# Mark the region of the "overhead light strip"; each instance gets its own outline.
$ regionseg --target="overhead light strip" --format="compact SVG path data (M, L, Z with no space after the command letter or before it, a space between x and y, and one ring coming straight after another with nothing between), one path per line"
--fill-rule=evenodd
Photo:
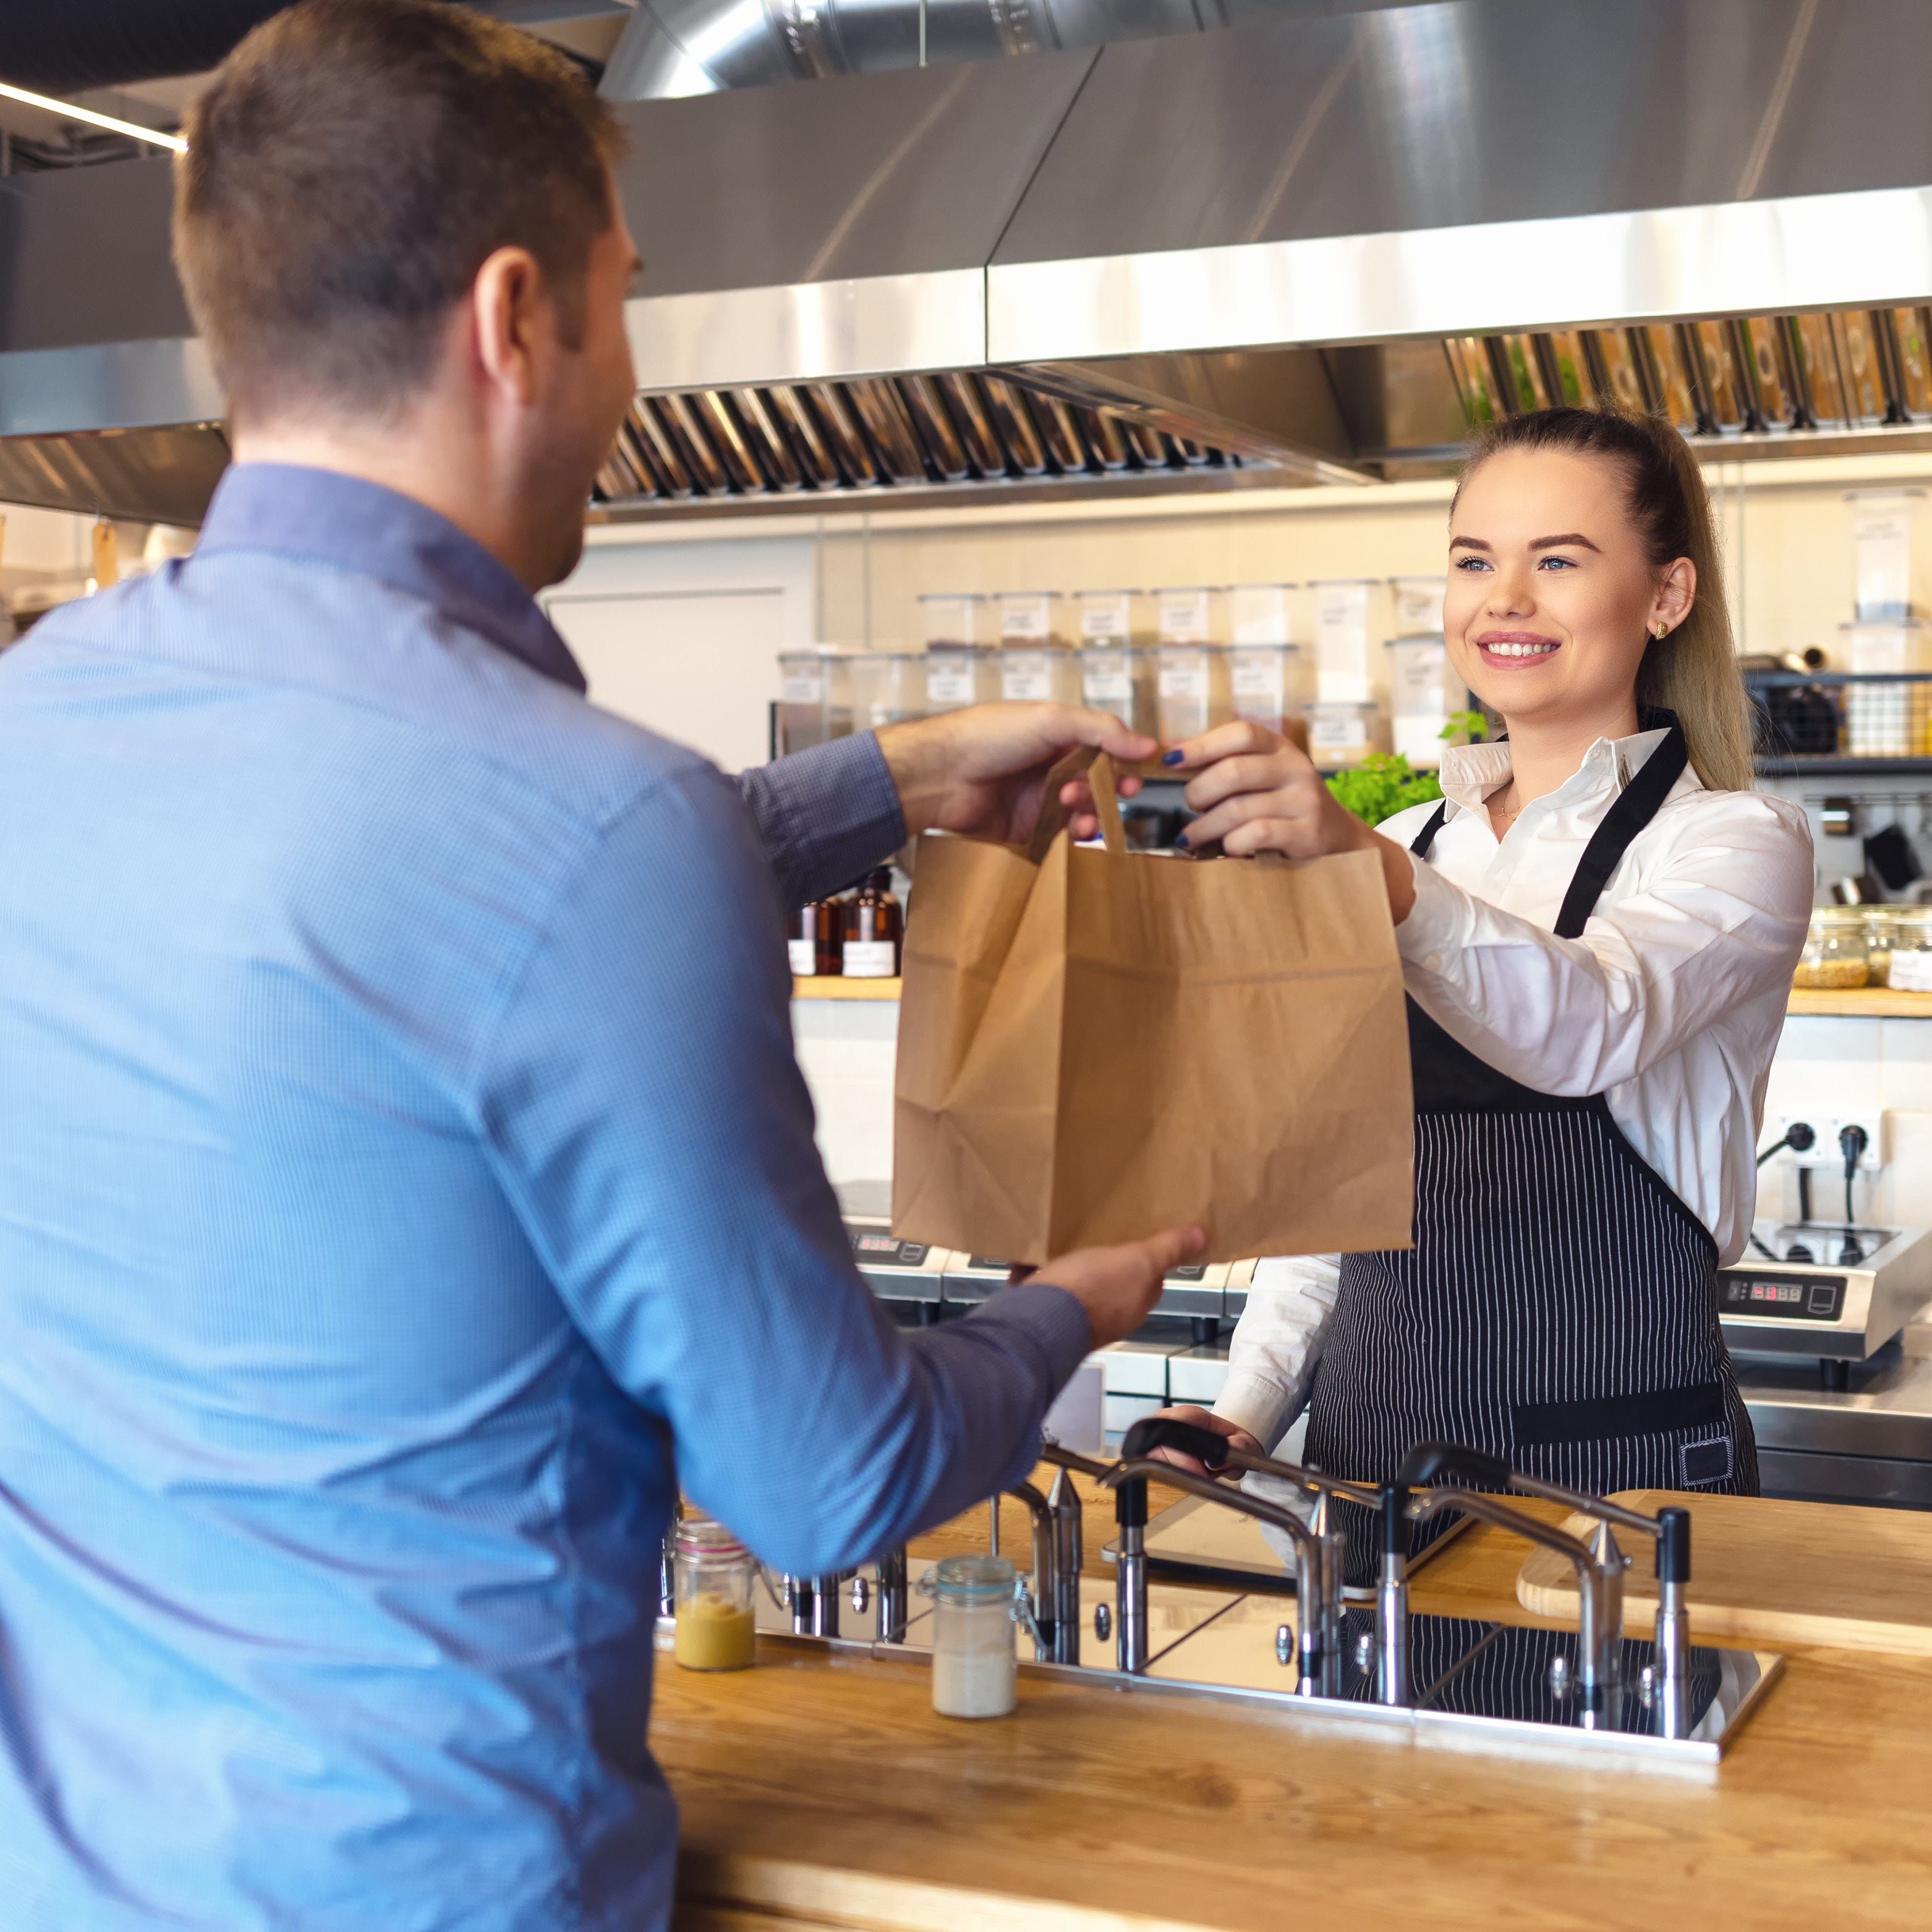
M185 152L188 143L179 136L160 131L0 82L0 97L178 152Z

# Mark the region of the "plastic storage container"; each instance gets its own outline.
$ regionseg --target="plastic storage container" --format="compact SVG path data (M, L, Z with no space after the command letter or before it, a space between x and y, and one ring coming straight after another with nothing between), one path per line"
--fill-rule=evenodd
M1300 717L1307 700L1307 655L1294 644L1237 644L1230 647L1228 657L1232 716L1252 721L1286 736L1291 725Z
M1864 986L1869 982L1870 960L1864 922L1867 908L1862 906L1827 906L1814 910L1805 946L1793 975L1793 985L1799 988L1843 991ZM1895 939L1890 960L1895 985L1900 961L1898 943Z
M1859 620L1901 620L1912 615L1912 552L1915 526L1926 499L1923 489L1897 491L1853 491L1845 500L1852 511L1856 574L1855 610Z
M1000 644L1005 646L1067 642L1064 608L1066 600L1060 592L1048 591L1017 591L1000 593L996 598Z
M1316 655L1316 700L1324 704L1364 704L1377 697L1377 684L1384 669L1376 648L1389 633L1388 586L1381 580L1326 580L1312 584Z
M778 749L781 755L814 746L851 734L854 728L848 669L849 656L836 646L823 646L780 653L781 694L778 718Z
M1372 753L1386 752L1390 748L1388 719L1380 705L1372 703L1340 703L1316 700L1306 707L1310 757L1318 767L1330 770L1356 763Z
M1228 648L1213 644L1163 644L1156 648L1157 736L1164 746L1174 746L1228 720L1233 716Z
M1079 704L1082 680L1078 654L1058 644L1016 644L1009 642L1000 653L1001 694L1007 700L1026 701L1050 700L1073 704Z
M1155 606L1155 635L1160 644L1197 644L1226 641L1227 632L1227 597L1224 590L1213 586L1172 586L1157 590L1152 594Z
M918 1588L934 1604L932 1658L932 1703L939 1714L966 1719L995 1718L1010 1713L1016 1703L1016 1572L1012 1562L1004 1557L978 1555L945 1558L922 1577Z
M997 700L1000 695L999 654L989 646L942 643L928 645L924 655L926 710L931 715Z
M1450 668L1444 641L1439 632L1390 639L1388 643L1393 749L1416 766L1439 766L1444 747L1442 734L1450 714L1468 709L1468 692Z
M675 1633L672 1652L676 1664L688 1670L715 1671L746 1668L755 1662L755 1629L752 1600L756 1576L754 1559L724 1526L704 1518L680 1524L675 1538Z
M1150 625L1145 614L1146 596L1143 591L1128 589L1079 590L1072 594L1076 631L1081 646L1130 644L1143 641L1149 634Z
M1932 907L1894 906L1885 909L1891 914L1891 928L1888 938L1887 983L1893 990L1932 992Z
M922 640L926 644L990 644L998 641L998 618L991 598L980 593L934 592L922 594L918 597Z
M1300 641L1298 604L1299 586L1287 583L1237 584L1228 588L1229 641L1236 645L1277 645Z
M1391 618L1397 635L1417 635L1442 631L1447 578L1442 576L1395 577L1389 580L1393 608Z
M1111 712L1134 730L1152 737L1158 734L1155 675L1151 653L1136 646L1111 640L1084 645L1078 653L1082 702L1089 707Z
M872 651L855 654L848 660L855 729L863 730L925 716L926 709L926 669L924 653L900 651Z

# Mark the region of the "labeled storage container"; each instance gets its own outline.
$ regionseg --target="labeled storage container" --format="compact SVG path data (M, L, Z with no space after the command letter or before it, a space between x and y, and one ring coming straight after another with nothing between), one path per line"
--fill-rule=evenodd
M1468 709L1468 691L1450 668L1445 644L1439 632L1390 639L1388 644L1393 749L1415 766L1438 766L1444 747L1442 734L1450 715Z
M922 1578L918 1587L933 1603L932 1704L938 1714L964 1719L994 1718L1009 1714L1016 1706L1017 1671L1016 1608L1016 1572L1010 1559L986 1554L944 1558Z
M1388 634L1388 589L1382 580L1322 580L1312 584L1316 655L1316 700L1324 704L1364 704L1375 699L1383 667L1376 661L1381 642Z
M1018 591L1000 593L995 597L1001 646L1066 643L1066 638L1063 611L1065 599L1060 592L1048 591Z
M955 644L928 644L924 656L926 710L929 716L998 700L1001 694L999 653L990 646Z
M1228 587L1229 641L1236 645L1277 645L1300 642L1303 634L1299 621L1300 586L1285 582L1240 584Z
M1891 916L1886 982L1894 990L1932 992L1932 907L1898 906L1887 908Z
M1089 646L1120 646L1144 641L1150 632L1150 623L1144 614L1146 593L1135 589L1078 590L1072 594L1078 640L1083 649Z
M1306 654L1294 644L1234 644L1228 651L1231 709L1233 717L1255 722L1276 734L1286 736L1302 713L1308 699Z
M757 1572L751 1553L722 1525L704 1518L680 1523L675 1539L675 1631L672 1653L676 1664L686 1669L704 1671L733 1670L748 1667L755 1661L755 1629L752 1600Z
M1156 648L1157 736L1162 745L1172 746L1200 734L1232 717L1228 652L1226 646L1204 644L1162 644Z
M1910 618L1912 610L1912 554L1915 524L1926 498L1924 490L1849 492L1845 500L1852 510L1856 577L1855 610L1859 622L1898 621Z
M1081 700L1081 676L1078 654L1058 644L1018 644L1009 641L1000 652L1001 696L1011 701L1052 701L1077 705Z
M1151 653L1136 646L1111 640L1084 645L1078 653L1082 700L1088 707L1109 712L1136 731L1150 737L1158 735L1155 674Z
M872 651L854 654L848 661L855 728L863 731L925 716L926 709L926 669L924 653L900 651Z
M788 949L791 973L794 977L836 976L842 973L843 905L837 900L820 900L797 907L788 916Z
M824 646L780 653L781 694L778 716L778 750L781 755L804 749L852 734L854 726L847 654L836 646Z
M1446 576L1400 576L1390 579L1393 623L1396 636L1412 637L1442 632Z
M896 978L901 972L904 914L892 887L891 868L875 868L854 894L839 904L844 922L840 973L846 978Z
M1324 702L1318 700L1309 704L1306 711L1310 757L1318 767L1331 770L1359 762L1372 753L1387 753L1390 748L1388 718L1379 704Z
M1867 986L1869 977L1869 953L1864 927L1865 908L1860 906L1826 906L1814 910L1804 948L1793 975L1793 985L1798 988L1845 991ZM1900 964L1899 941L1895 936L1890 961L1895 986Z
M922 640L928 647L935 644L989 645L998 641L998 620L992 598L983 594L964 592L930 592L918 597Z
M1201 644L1227 640L1227 599L1226 590L1213 586L1163 587L1154 591L1156 639L1159 644Z

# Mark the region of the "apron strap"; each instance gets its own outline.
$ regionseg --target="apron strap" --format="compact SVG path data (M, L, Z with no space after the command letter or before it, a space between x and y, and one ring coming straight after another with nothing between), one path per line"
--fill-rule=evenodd
M1606 884L1635 838L1649 824L1688 766L1688 745L1676 714L1660 710L1647 712L1642 722L1647 728L1666 728L1668 734L1612 806L1587 845L1567 892L1553 930L1556 937L1579 938Z
M1446 818L1448 800L1441 802L1412 844L1409 850L1415 856L1426 860L1432 847L1434 838Z

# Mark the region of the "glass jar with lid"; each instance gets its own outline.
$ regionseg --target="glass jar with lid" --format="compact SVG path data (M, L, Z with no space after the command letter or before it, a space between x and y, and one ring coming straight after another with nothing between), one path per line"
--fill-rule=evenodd
M1016 1702L1016 1570L1010 1559L988 1554L946 1557L922 1576L918 1588L934 1601L932 1708L940 1714L964 1718L991 1718L1010 1714Z
M701 1517L688 1520L680 1525L675 1540L675 1633L672 1652L675 1663L688 1670L710 1671L736 1670L750 1666L755 1659L753 1592L757 1574L754 1558L724 1525Z
M1878 987L1888 986L1890 958L1898 909L1888 904L1867 904L1862 908L1868 952L1868 985Z
M1793 986L1802 988L1843 991L1863 987L1869 982L1870 962L1864 924L1866 908L1861 906L1826 906L1814 910L1804 950L1793 976ZM1896 966L1895 946L1892 961Z
M1896 906L1886 908L1890 916L1887 983L1893 990L1932 992L1932 906Z

